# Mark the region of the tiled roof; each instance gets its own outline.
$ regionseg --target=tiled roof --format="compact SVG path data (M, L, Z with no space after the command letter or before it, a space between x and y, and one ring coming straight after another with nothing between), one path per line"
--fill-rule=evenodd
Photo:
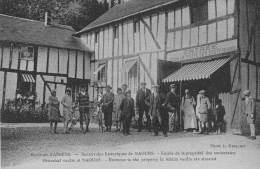
M113 8L110 9L105 13L93 22L81 30L82 31L77 32L77 34L80 34L88 30L107 24L112 22L118 20L131 16L141 13L148 10L152 10L154 8L158 8L156 7L167 5L178 1L180 0L131 0L127 2L113 7Z
M0 14L0 41L10 41L38 45L55 47L71 49L78 50L87 51L91 50L85 45L83 43L80 38L72 36L75 32L73 28L69 26L59 25L49 25L45 26L44 22L37 21L20 18Z

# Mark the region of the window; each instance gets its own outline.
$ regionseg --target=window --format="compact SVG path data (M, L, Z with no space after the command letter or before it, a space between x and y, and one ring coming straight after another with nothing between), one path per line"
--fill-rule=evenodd
M134 33L136 33L140 32L140 21L139 20L135 20L134 23Z
M191 6L190 11L191 9L191 22L192 24L201 22L209 20L208 19L208 11L207 0L196 0L196 2L192 3Z
M118 26L114 26L113 31L113 35L114 39L119 37L119 27Z
M98 73L98 81L105 82L106 78L106 66L104 66Z
M126 71L127 77L127 82L129 89L133 92L131 93L136 93L137 91L138 85L138 81L137 66L137 61L130 69L127 73ZM124 63L127 64L127 62ZM131 61L133 61L132 59Z
M98 43L99 41L99 32L95 32L95 43Z

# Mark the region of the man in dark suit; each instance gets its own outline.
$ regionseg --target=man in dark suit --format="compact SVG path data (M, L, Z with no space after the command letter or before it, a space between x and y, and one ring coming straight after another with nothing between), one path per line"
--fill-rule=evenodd
M151 94L151 90L146 88L146 83L144 82L141 83L141 88L137 91L136 98L136 106L138 110L139 114L138 125L138 132L141 132L142 128L142 120L144 112L147 119L148 130L150 133L151 129L151 120L149 114L148 116L149 106L145 103L145 99Z
M112 120L113 104L114 98L114 94L109 90L113 89L108 85L107 87L106 85L106 92L102 97L99 103L99 104L103 104L102 106L102 110L104 114L104 118L106 129L105 131L107 131L111 132Z
M179 109L180 107L179 98L176 93L176 89L178 87L174 84L171 84L170 86L170 90L167 94L165 102L164 101L163 106L167 107L169 116L169 132L171 133L180 131L179 130L179 120L180 114Z
M159 94L158 91L159 86L158 85L154 85L153 88L154 93L149 96L145 101L146 104L149 105L149 115L153 116L152 117L152 124L154 128L154 136L158 136L158 134L160 127L163 132L163 134L166 138L167 136L167 121L164 120L166 119L165 116L167 115L167 111L166 109L162 104L165 100L165 96L164 98L163 94Z

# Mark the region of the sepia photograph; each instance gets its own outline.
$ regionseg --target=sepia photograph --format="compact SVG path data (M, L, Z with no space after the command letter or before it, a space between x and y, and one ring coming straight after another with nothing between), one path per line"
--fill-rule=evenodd
M135 168L144 169L174 168L179 169L260 169L260 0L0 0L0 83L1 169L129 169Z

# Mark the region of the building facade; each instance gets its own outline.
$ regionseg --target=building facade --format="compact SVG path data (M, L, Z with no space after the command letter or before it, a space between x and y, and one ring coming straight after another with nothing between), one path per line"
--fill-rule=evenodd
M154 84L160 84L162 92L167 92L170 83L176 83L178 86L179 94L183 95L184 90L188 88L192 91L192 95L196 96L199 90L205 89L214 106L216 99L221 99L226 111L225 119L226 123L226 128L227 132L244 133L250 132L244 116L244 97L241 93L246 89L252 90L252 96L256 98L257 116L257 133L260 132L259 118L260 106L260 47L260 37L259 2L247 0L141 0L132 0L112 8L106 13L82 30L76 33L95 52L91 59L91 81L97 81L103 86L108 84L112 86L114 91L124 83L128 84L134 96L139 87L140 82L145 81L149 89ZM97 94L95 89L91 88L90 94L94 99Z
M36 106L41 105L47 102L50 95L50 91L55 88L57 91L57 96L60 101L65 92L65 87L72 87L72 94L74 101L81 85L88 87L90 80L90 58L92 54L90 49L78 38L72 36L75 32L71 27L60 25L55 25L47 23L25 19L8 16L4 15L0 15L0 87L0 98L1 108L3 108L7 100L14 100L19 95L25 96L29 93L36 96Z

